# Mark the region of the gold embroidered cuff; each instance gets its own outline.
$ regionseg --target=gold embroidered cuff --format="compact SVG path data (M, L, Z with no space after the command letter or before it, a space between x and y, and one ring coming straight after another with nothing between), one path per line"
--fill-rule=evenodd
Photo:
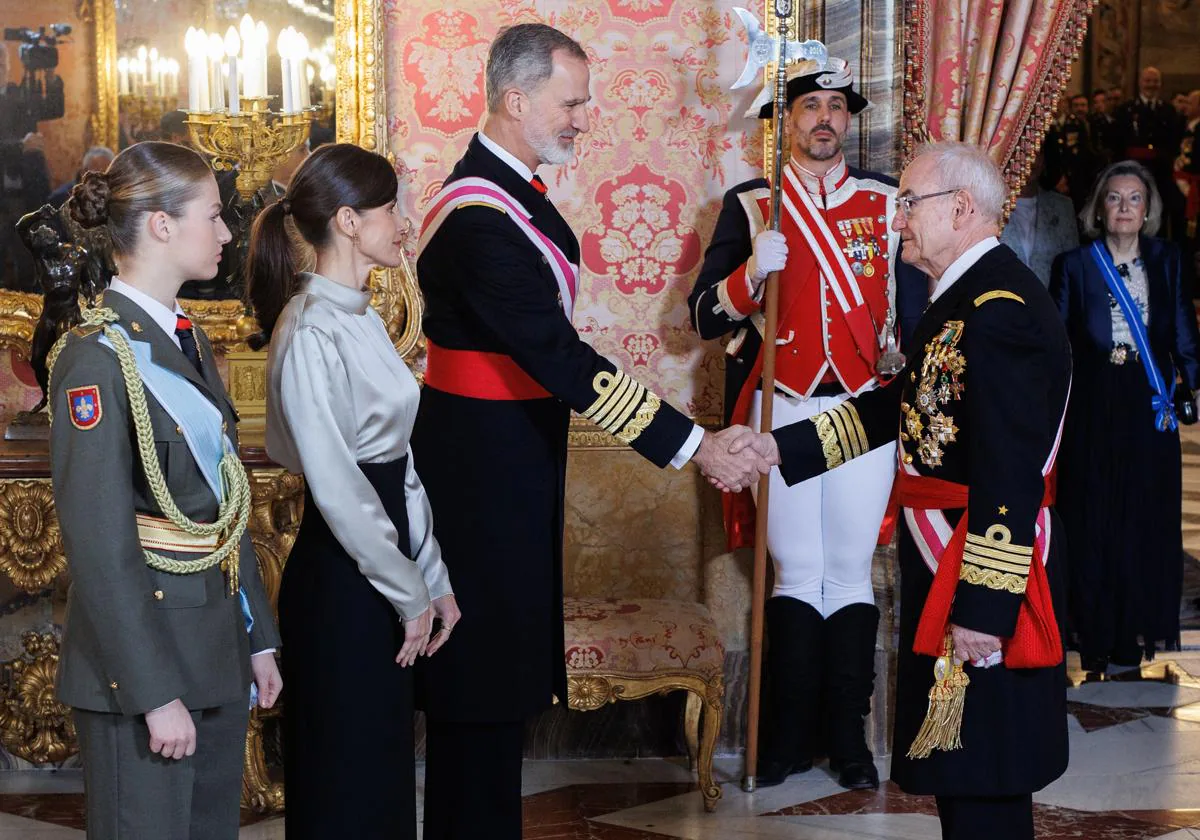
M838 441L838 436L828 412L822 412L812 418L822 449L826 462L826 469L832 469L844 463L843 451Z
M1022 595L1026 592L1027 576L988 568L982 568L968 561L965 558L960 570L960 580L970 584L983 586L989 589L1006 592L1017 595Z
M662 405L660 398L621 370L610 372L605 371L597 374L593 380L593 387L598 396L595 402L582 414L626 445L631 444L651 423Z
M865 431L856 408L848 402L844 402L831 409L829 413L832 417L842 451L848 455L847 460L863 455L870 449Z

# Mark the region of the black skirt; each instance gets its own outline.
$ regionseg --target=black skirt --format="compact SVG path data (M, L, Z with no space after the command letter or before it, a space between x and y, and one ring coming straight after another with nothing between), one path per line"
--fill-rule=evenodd
M303 520L283 573L279 602L284 690L282 703L287 837L322 839L351 836L357 840L416 840L416 827L412 668L402 668L394 662L404 638L403 624L387 599L368 582L331 532L310 494L306 492ZM406 458L388 463L359 465L381 500L399 535L401 551L409 552L404 483Z
M1152 654L1155 643L1164 643L1168 649L1178 649L1182 570L1181 496L1181 452L1178 432L1156 430L1150 387L1142 364L1135 362L1118 365L1094 362L1076 376L1059 464L1058 509L1067 530L1071 625L1083 656L1108 657L1122 664L1137 664L1144 645Z

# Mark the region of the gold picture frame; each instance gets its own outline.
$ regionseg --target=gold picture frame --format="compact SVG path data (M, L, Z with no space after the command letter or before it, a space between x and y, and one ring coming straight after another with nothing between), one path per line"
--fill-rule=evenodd
M338 110L336 132L338 142L351 142L373 151L386 147L386 92L383 68L383 14L380 0L334 0ZM117 148L117 133L116 24L113 4L97 0L79 0L79 18L94 22L94 88L96 92L90 124L93 140ZM406 258L400 268L376 271L372 276L373 302L386 324L400 354L408 360L420 351L422 301L411 264ZM257 323L242 300L182 300L182 304L193 320L206 331L218 353L248 350L247 339L258 331ZM0 290L0 347L8 347L28 357L34 329L42 310L42 298L39 294Z

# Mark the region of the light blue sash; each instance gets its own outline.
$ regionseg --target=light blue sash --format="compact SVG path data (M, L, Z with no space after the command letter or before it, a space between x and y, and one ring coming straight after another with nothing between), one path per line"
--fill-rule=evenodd
M120 325L112 323L111 328L117 330L125 337L135 356L139 374L146 388L175 422L202 474L219 503L224 500L225 490L220 477L219 465L226 452L235 451L232 442L223 431L223 417L219 409L187 378L154 362L150 343L131 339ZM244 588L239 586L239 599L248 635L252 628L254 621ZM106 336L101 335L99 342L115 350Z
M154 362L152 358L152 349L149 343L130 339L128 333L118 324L111 327L124 335L135 355L139 374L146 388L175 422L208 485L219 503L224 500L224 490L220 478L219 465L226 452L233 451L233 444L222 430L223 420L221 412L193 382L173 371ZM112 348L112 344L102 334L100 342Z
M1140 313L1127 288L1119 277L1111 255L1099 240L1094 240L1090 248L1092 256L1104 277L1110 293L1118 303L1129 328L1153 391L1152 406L1156 414L1156 428L1160 431L1175 431L1178 427L1174 406L1175 381L1173 375L1168 386L1154 361L1147 332Z

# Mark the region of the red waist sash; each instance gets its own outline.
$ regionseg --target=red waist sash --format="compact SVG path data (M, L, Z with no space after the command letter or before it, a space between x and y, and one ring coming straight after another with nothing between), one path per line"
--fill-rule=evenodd
M446 349L428 340L425 383L438 390L457 395L476 399L517 401L548 398L552 395L543 388L510 357L503 354L479 351Z
M967 532L967 513L969 490L968 486L926 476L912 475L901 471L896 476L895 495L898 506L916 509L965 510L941 557L919 621L913 647L915 653L936 657L944 655L951 610L960 573ZM1034 551L1024 597L1019 609L1017 624L1013 637L1005 642L1003 651L1004 663L1008 668L1031 668L1050 667L1062 662L1063 651L1045 568L1044 550L1034 541ZM1047 507L1054 503L1053 473L1046 480L1042 506Z

